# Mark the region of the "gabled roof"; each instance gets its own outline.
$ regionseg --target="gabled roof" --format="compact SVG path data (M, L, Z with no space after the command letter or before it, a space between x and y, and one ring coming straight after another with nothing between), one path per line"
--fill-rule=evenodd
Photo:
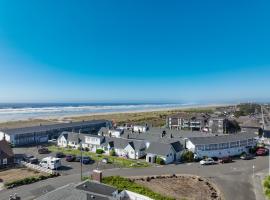
M87 134L81 134L74 132L62 132L62 134L58 137L64 136L66 140L72 142L76 142L76 143L79 141L79 137L80 138L82 142L85 142L85 136L87 136Z
M171 143L172 146L176 153L177 151L177 153L183 150L183 148L182 144L178 141Z
M171 148L172 150L172 145L170 144L156 142L152 142L146 151L148 153L164 156L166 156L170 150Z
M0 143L0 158L13 157L14 155L13 151L9 144L6 140L1 140Z
M138 151L144 148L145 148L145 143L143 141L139 141L133 140L134 141L130 141L128 144L136 151Z

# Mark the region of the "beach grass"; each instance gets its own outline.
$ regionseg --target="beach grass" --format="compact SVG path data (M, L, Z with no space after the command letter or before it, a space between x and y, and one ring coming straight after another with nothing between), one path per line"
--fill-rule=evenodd
M92 114L80 116L64 117L60 119L33 119L22 121L12 121L0 123L0 128L12 128L32 126L49 124L53 124L65 121L69 121L96 120L102 119L111 120L119 125L127 123L136 124L150 124L156 127L161 127L165 125L167 116L181 112L198 113L198 112L211 113L215 110L215 106L208 106L210 107L187 108L158 111L133 112L122 113L100 114Z

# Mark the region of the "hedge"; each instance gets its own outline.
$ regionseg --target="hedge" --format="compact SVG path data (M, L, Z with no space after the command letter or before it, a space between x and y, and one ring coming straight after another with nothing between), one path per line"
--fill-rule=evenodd
M160 165L164 165L165 163L164 159L160 158L162 157L157 157L156 159L156 163Z
M100 149L96 149L96 153L99 154L103 154L104 152L104 150Z
M269 200L270 198L270 176L268 176L264 179L263 183L264 191L265 196L266 195Z
M127 190L143 195L151 198L157 200L175 200L175 198L166 197L160 194L153 191L148 188L137 183L129 179L118 176L113 176L109 177L104 177L102 180L103 183L106 184L116 187L119 190Z
M8 182L3 185L8 189L23 185L29 184L43 180L53 177L57 176L58 175L50 174L52 175L46 175L48 176L43 175L37 176L26 177L26 178L13 181Z

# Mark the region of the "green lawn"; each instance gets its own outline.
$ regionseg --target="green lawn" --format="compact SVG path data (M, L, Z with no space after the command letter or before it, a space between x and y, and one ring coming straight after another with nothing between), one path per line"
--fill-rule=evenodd
M100 154L95 154L97 153L83 151L83 155L88 156L90 156L92 160L99 161L103 159L104 158L108 158L110 163L118 165L119 167L132 168L148 167L152 165L151 164L141 160L134 160L123 158L112 156ZM80 151L76 149L63 148L55 146L48 146L49 150L53 152L62 152L65 154L67 154L80 155Z

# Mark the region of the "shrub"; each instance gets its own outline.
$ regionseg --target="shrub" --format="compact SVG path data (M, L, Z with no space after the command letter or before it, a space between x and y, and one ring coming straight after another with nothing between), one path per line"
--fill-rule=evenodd
M116 156L116 153L114 149L112 149L111 151L110 149L109 155L112 156Z
M103 154L104 152L104 150L100 149L96 149L96 153L99 154Z
M165 163L164 159L160 158L162 157L157 157L156 159L156 163L160 165L164 165Z
M181 157L183 161L188 162L193 162L194 160L194 153L191 151L185 151L182 155L182 157Z
M263 182L264 192L268 199L270 199L270 176L267 176L264 180Z
M89 151L89 148L87 147L86 146L84 150L87 152Z

